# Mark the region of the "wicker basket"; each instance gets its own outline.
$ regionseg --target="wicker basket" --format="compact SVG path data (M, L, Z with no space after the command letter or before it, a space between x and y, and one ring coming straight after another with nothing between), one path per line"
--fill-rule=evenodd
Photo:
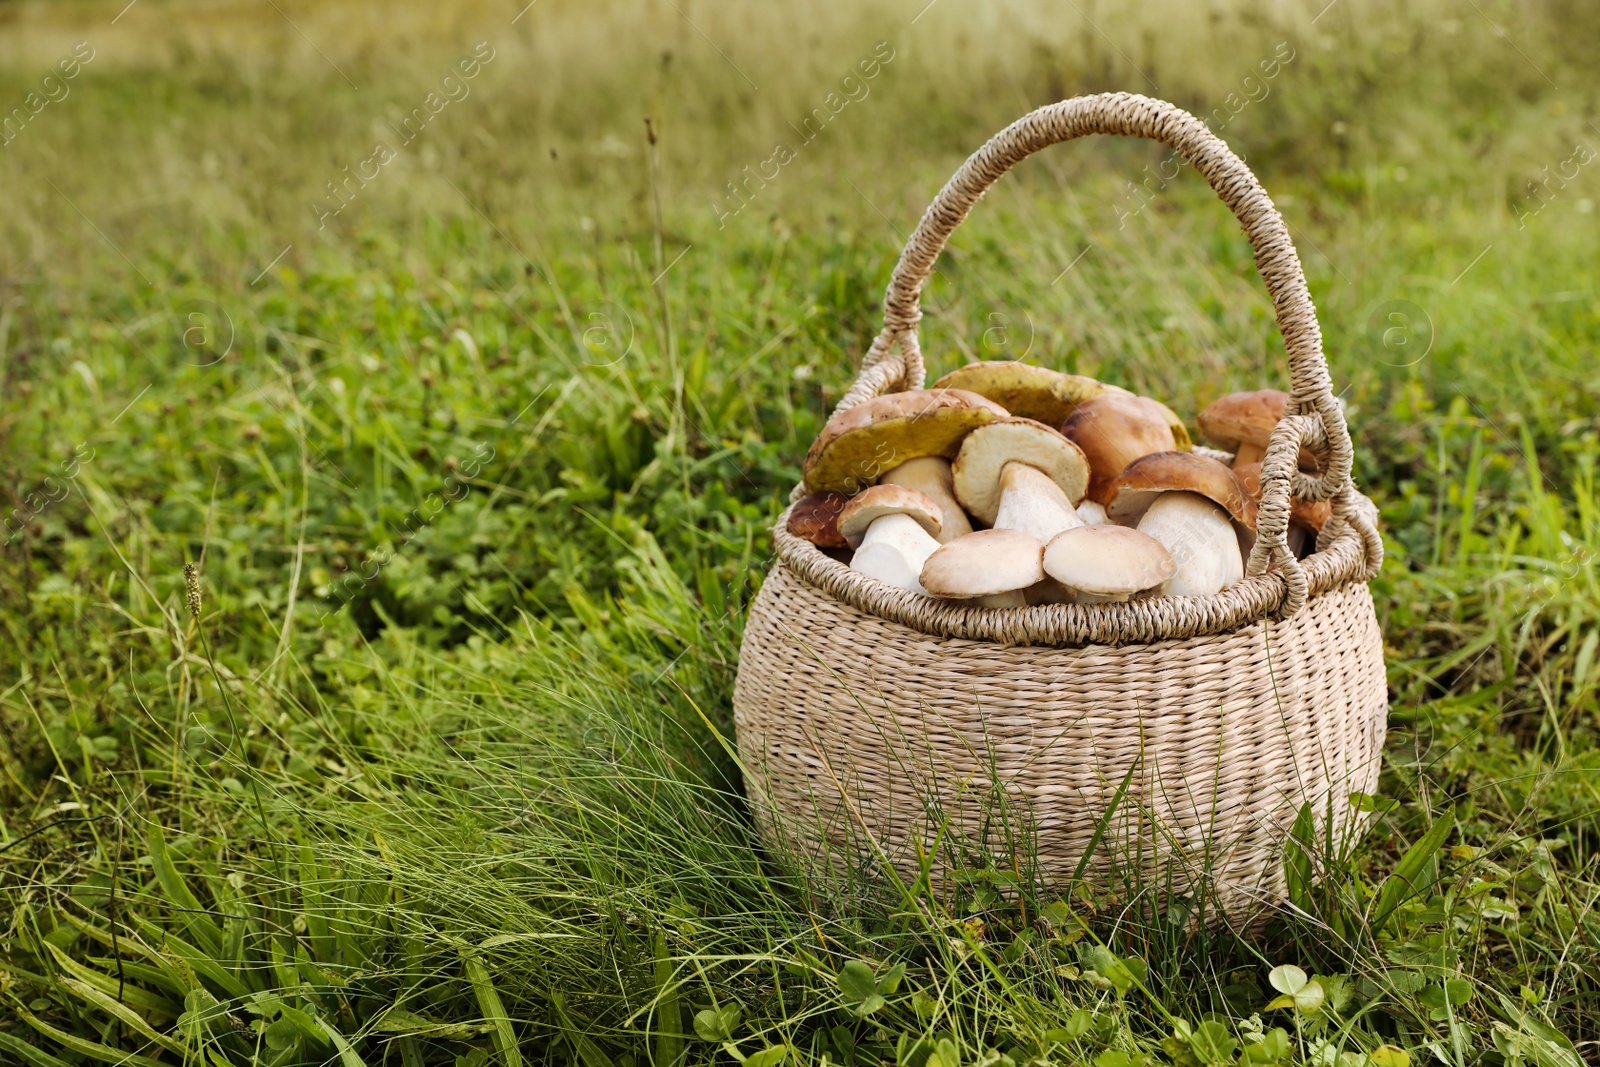
M1264 458L1258 536L1242 582L1213 596L1151 599L1123 604L987 609L933 600L866 578L785 531L787 511L775 528L776 564L749 611L734 696L735 720L752 803L767 842L842 889L859 874L887 864L913 879L927 862L937 883L980 850L1006 871L1034 861L1037 880L1062 889L1078 876L1114 889L1134 883L1155 903L1204 894L1213 916L1253 918L1285 898L1283 841L1307 804L1321 841L1338 845L1360 827L1350 795L1375 786L1387 711L1382 642L1366 583L1382 563L1375 508L1351 486L1351 441L1322 356L1320 332L1298 257L1278 211L1246 165L1196 118L1169 104L1129 93L1066 100L1025 115L973 154L941 190L905 247L885 298L885 321L839 411L890 390L922 388L925 375L917 341L920 290L951 233L990 184L1032 151L1092 133L1140 136L1168 144L1194 165L1241 221L1272 299L1290 363L1293 397ZM1299 562L1284 543L1291 497L1330 501L1333 513L1312 555ZM1297 470L1302 443L1319 458L1319 474Z

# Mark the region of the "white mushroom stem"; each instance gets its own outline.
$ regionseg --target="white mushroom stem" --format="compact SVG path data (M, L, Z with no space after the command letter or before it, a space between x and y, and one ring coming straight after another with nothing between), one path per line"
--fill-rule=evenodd
M1198 596L1214 594L1243 579L1243 561L1233 523L1225 509L1197 493L1172 491L1159 494L1140 521L1137 529L1161 542L1176 562L1177 572L1161 586L1161 594L1171 596Z
M965 602L984 608L1007 608L1027 606L1028 602L1024 590L1015 590L971 599Z
M1085 525L1103 525L1108 523L1109 519L1104 505L1095 501L1086 498L1075 509L1077 514Z
M1014 461L1003 465L1000 478L1002 492L998 511L993 526L998 529L1010 529L1027 534L1043 545L1061 532L1084 524L1068 497L1050 476L1030 465Z
M918 578L926 559L939 547L939 542L925 531L916 520L905 514L884 515L872 522L852 558L850 567L870 577L922 595L929 595Z
M954 495L950 460L931 456L913 459L899 465L880 477L878 484L890 484L918 490L933 500L940 509L941 527L936 539L941 545L973 531L970 521Z

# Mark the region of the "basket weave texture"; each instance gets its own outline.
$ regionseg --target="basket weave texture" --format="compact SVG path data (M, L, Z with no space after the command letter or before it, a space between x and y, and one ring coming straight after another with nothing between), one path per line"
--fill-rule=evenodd
M936 841L935 874L979 848L1012 870L1026 852L1043 884L1064 887L1075 876L1126 886L1128 877L1163 899L1204 891L1213 917L1250 918L1284 899L1283 840L1298 812L1309 803L1320 841L1346 842L1361 825L1348 794L1374 790L1387 710L1382 641L1366 584L1382 562L1373 506L1352 487L1349 431L1331 391L1314 308L1282 217L1247 167L1199 121L1175 106L1128 93L1065 100L1024 116L975 153L938 194L906 246L885 298L885 323L839 411L896 388L921 389L924 374L916 337L920 291L948 237L985 190L1020 159L1044 146L1096 132L1140 136L1168 143L1195 165L1241 221L1272 299L1291 365L1291 401L1264 458L1257 538L1242 582L1213 596L1160 598L1122 604L989 609L933 600L863 577L777 525L777 561L749 613L734 694L735 725L755 814L768 841L831 879L885 860L909 878ZM1299 562L1285 544L1290 498L1331 501L1333 512L1314 554ZM1297 470L1302 444L1318 457L1317 473Z

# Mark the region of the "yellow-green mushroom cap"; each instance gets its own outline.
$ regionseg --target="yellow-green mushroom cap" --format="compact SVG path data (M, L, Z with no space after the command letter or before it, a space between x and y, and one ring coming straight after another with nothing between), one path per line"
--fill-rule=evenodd
M1127 394L1127 390L1086 376L1061 372L1017 361L980 361L959 368L935 382L933 388L956 388L979 394L1002 406L1012 415L1035 420L1054 427L1060 427L1084 400L1108 393ZM1181 419L1163 404L1163 410L1172 429L1178 451L1189 451L1193 441Z
M964 437L975 428L1008 417L1004 408L980 395L959 389L931 389L887 394L859 404L831 418L812 445L803 463L803 481L808 492L840 491L852 494L876 483L883 474L912 459L929 456L954 458Z
M958 388L979 394L1005 407L1012 415L1026 418L1058 427L1084 399L1118 388L1085 376L1064 373L1016 361L985 361L969 364L948 374L934 383L934 388Z

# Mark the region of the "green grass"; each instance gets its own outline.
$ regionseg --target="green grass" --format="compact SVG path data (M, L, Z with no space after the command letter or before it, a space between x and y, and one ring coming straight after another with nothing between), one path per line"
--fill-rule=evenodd
M1330 8L1237 3L1071 14L1015 2L991 15L956 3L792 11L548 6L359 11L146 4L110 26L120 4L9 10L0 92L16 103L80 39L96 56L0 155L9 209L0 219L0 511L10 518L0 575L0 1063L669 1065L800 1060L838 1064L1227 1063L1394 1067L1401 1061L1569 1067L1600 1049L1599 574L1596 180L1587 164L1534 200L1526 186L1594 144L1593 14L1572 4ZM1182 908L1153 915L1132 885L1047 893L1015 869L976 860L957 892L875 882L870 903L831 905L758 842L728 743L741 620L771 555L767 528L868 340L901 237L964 154L1025 108L1080 91L1153 89L1203 114L1256 94L1222 132L1260 173L1297 235L1357 444L1357 479L1382 507L1388 562L1373 586L1388 650L1392 711L1377 824L1349 855L1292 846L1297 911L1245 937L1195 928ZM1283 383L1282 347L1239 229L1191 173L1136 202L1126 190L1166 156L1152 146L1098 140L1048 152L1005 179L963 227L929 287L923 346L935 376L973 358L1019 356L1159 395L1187 418L1221 391ZM483 39L496 58L323 230L311 204ZM711 206L882 40L896 53L855 101L724 226ZM1295 50L1260 94L1242 81L1285 40ZM204 569L201 617L185 607L184 563Z

